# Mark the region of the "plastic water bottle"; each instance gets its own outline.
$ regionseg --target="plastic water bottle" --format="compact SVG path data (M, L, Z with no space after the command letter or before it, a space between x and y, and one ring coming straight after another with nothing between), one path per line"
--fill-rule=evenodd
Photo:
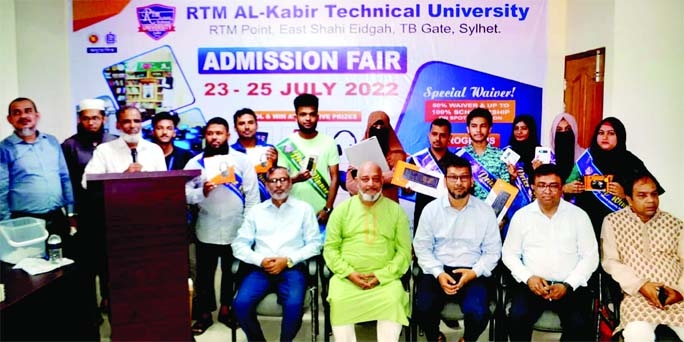
M47 244L48 254L50 262L56 264L60 263L62 259L62 241L60 236L56 234L52 234L48 237Z

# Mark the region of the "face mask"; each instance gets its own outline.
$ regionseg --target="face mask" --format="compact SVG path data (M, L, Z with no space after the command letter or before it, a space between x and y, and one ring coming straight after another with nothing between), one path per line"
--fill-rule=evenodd
M381 128L371 127L369 131L369 137L375 136L377 139L380 145L384 155L387 153L389 148L389 133L387 128Z
M574 133L571 131L567 131L563 132L557 132L555 136L555 145L556 149L562 148L566 148L571 145L574 149Z
M556 163L558 166L561 173L561 178L566 178L575 161L575 157L580 157L575 155L574 146L574 133L571 131L567 131L565 132L557 132L555 139L555 153Z

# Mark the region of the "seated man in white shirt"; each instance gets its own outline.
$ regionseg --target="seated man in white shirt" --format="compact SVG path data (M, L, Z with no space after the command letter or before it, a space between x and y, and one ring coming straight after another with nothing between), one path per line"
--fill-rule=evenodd
M264 341L265 337L256 316L256 306L272 289L276 289L279 303L283 306L280 341L293 341L302 323L303 307L306 283L306 271L304 261L320 253L321 241L317 220L312 208L308 203L288 197L292 184L286 167L275 167L268 170L266 182L271 198L255 206L248 212L235 240L232 245L235 257L250 265L251 269L241 284L233 304L233 308L239 323L250 341Z
M590 219L584 211L562 199L562 183L556 165L546 164L536 168L532 187L536 200L516 212L512 219L502 252L502 261L509 268L514 279L518 282L511 287L512 301L509 316L509 333L512 341L531 341L532 326L545 310L550 309L558 314L562 325L562 341L585 341L592 340L593 334L591 320L591 299L586 283L599 264L598 248Z

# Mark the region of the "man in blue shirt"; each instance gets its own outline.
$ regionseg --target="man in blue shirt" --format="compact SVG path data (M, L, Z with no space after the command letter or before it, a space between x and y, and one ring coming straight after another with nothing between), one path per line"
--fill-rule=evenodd
M257 138L258 121L254 111L248 108L244 108L235 112L233 117L234 121L234 125L238 138L236 142L230 146L232 149L247 154L250 159L254 164L259 180L259 186L261 201L271 198L266 185L266 171L272 166L277 165L278 154L274 146L269 144Z
M448 194L434 200L425 207L420 218L413 244L416 257L423 274L417 281L417 292L413 316L424 331L428 341L443 340L439 328L440 313L446 301L454 301L460 303L464 318L464 332L462 340L475 341L486 328L489 316L488 279L500 258L502 246L497 221L492 208L481 200L470 194L473 186L473 176L470 163L463 158L458 157L446 164L445 178Z
M429 153L436 163L442 173L446 173L445 165L454 159L456 156L448 149L449 141L451 137L451 123L447 120L443 118L438 118L432 121L428 135L428 139L430 145L428 149ZM413 221L413 229L414 235L417 228L422 211L426 205L435 199L434 197L420 193L416 193Z
M71 245L70 227L75 226L75 220L70 219L73 215L74 198L68 170L60 144L55 137L38 131L36 127L41 115L31 99L20 97L9 103L7 120L14 127L14 132L0 143L0 219L4 220L12 218L28 216L40 218L46 220L46 227L49 233L61 235L65 256L72 257L73 249Z
M320 253L321 242L318 224L312 208L308 203L288 197L292 184L286 167L274 167L267 174L267 185L272 199L256 205L248 212L235 240L232 245L235 257L250 265L250 271L242 282L233 304L233 309L249 341L265 341L264 336L256 316L256 306L271 289L276 289L279 303L283 306L280 341L292 341L301 327L306 283L306 273L304 261Z

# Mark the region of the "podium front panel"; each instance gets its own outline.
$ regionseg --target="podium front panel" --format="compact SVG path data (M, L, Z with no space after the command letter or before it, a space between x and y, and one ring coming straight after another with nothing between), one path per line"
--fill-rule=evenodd
M93 182L93 190L101 196L101 209L104 220L109 277L112 340L191 340L189 298L187 279L189 275L188 260L188 233L184 186L190 175L184 174L176 175L172 172L156 172L133 176L124 174L121 178L112 178Z

